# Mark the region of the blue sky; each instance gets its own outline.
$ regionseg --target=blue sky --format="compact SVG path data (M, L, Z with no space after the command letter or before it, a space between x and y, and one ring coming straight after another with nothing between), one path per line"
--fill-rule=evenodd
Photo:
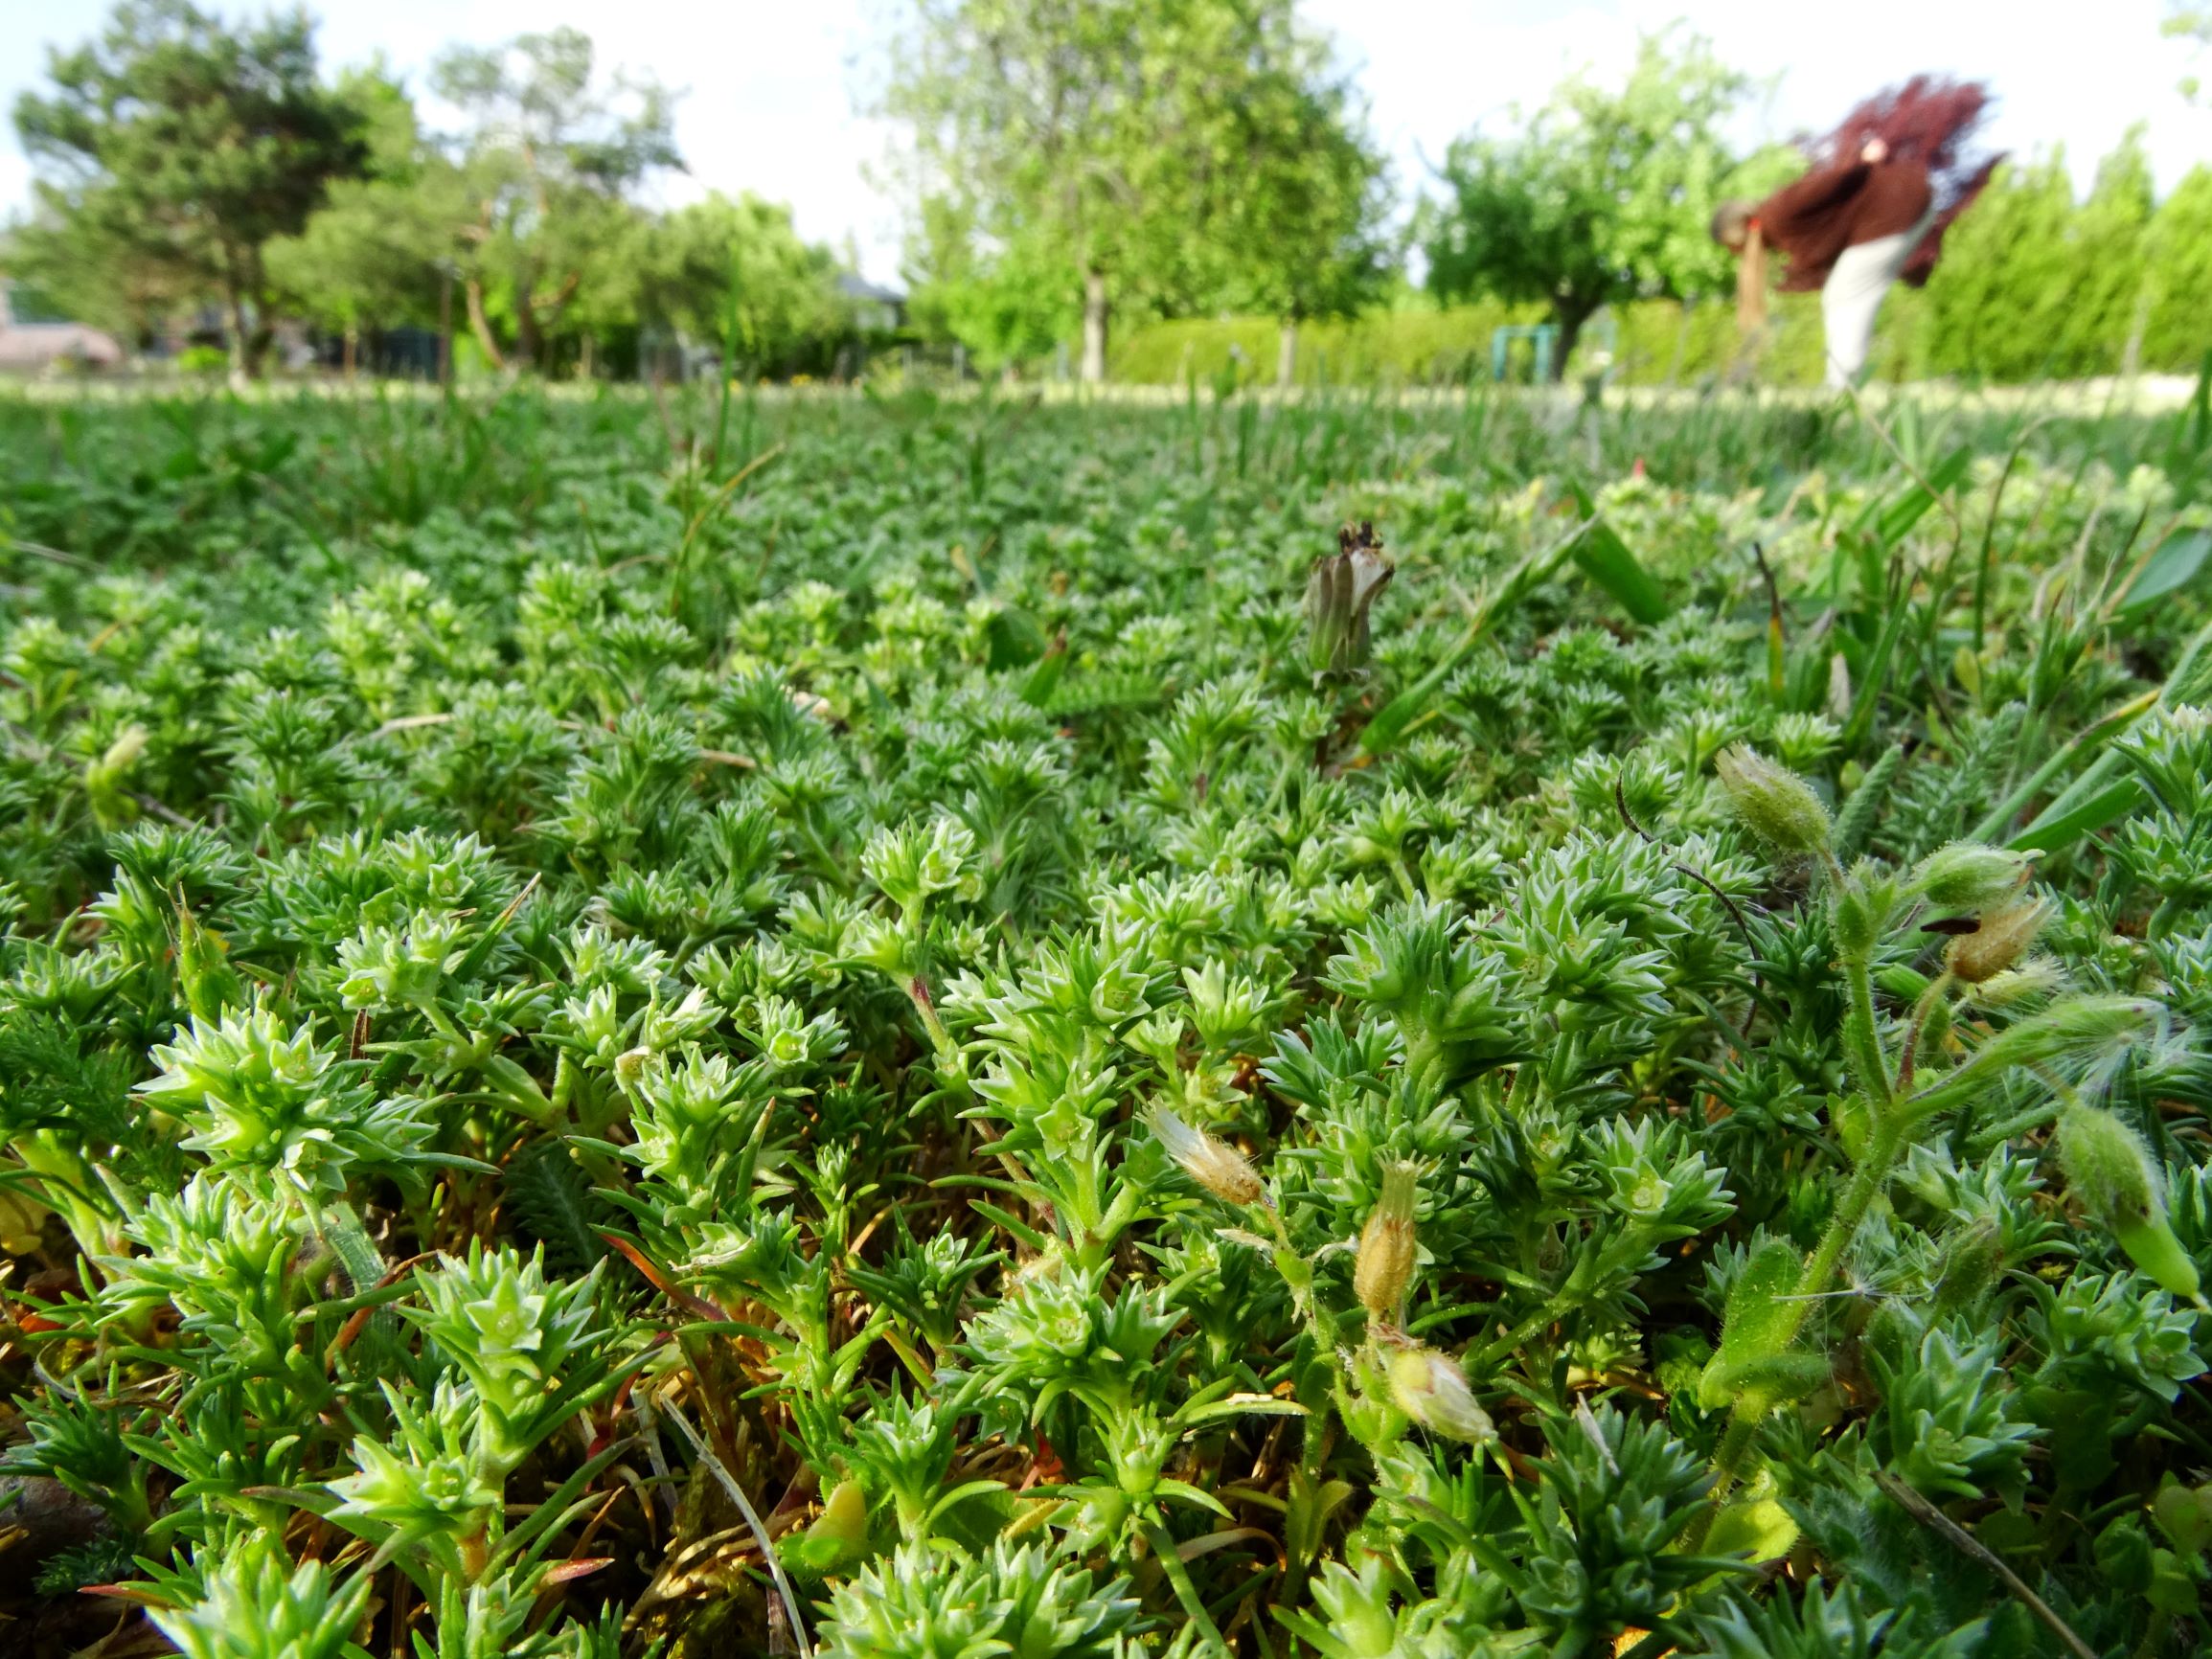
M1637 34L1681 18L1713 39L1722 57L1774 84L1743 137L1784 136L1827 125L1860 95L1919 70L1958 72L1990 80L2000 98L1993 138L2019 153L2063 145L2081 180L2132 122L2145 122L2161 188L2212 155L2212 110L2189 107L2174 88L2193 65L2186 46L2159 37L2160 0L1868 0L1854 6L1737 0L1302 0L1302 14L1331 34L1371 100L1373 125L1393 156L1403 195L1457 132L1540 99L1562 74L1583 64L1616 73L1632 54ZM851 237L870 276L897 276L898 216L863 176L885 138L855 111L870 49L892 0L340 0L315 6L326 62L364 61L379 52L420 88L425 65L447 41L494 42L524 30L569 23L593 34L604 64L629 64L689 92L678 107L677 133L691 171L662 187L668 201L746 189L793 204L802 234L841 245ZM71 45L97 31L107 8L97 0L12 0L0 39L0 102L39 80L48 44ZM28 204L31 172L9 125L0 134L0 218Z

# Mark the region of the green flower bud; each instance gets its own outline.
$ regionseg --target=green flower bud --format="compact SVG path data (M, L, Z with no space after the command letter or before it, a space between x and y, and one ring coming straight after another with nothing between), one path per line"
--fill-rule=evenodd
M797 1555L802 1561L818 1571L830 1571L860 1557L866 1551L867 1503L859 1481L848 1477L832 1489L825 1501L823 1512L809 1527L798 1542Z
M2069 1185L2092 1217L2109 1229L2137 1268L2174 1295L2194 1297L2201 1279L2195 1264L2167 1225L2160 1174L2141 1137L2111 1111L2076 1103L2062 1113L2059 1122L2059 1156Z
M222 937L200 923L188 908L179 907L175 964L180 988L193 1016L204 1022L217 1023L226 1011L244 1003L241 978L228 961L227 946Z
M1862 961L1870 958L1879 939L1881 918L1873 902L1861 888L1855 882L1837 891L1832 912L1833 926L1838 950L1845 958Z
M1410 1284L1417 1261L1414 1216L1417 1198L1418 1165L1402 1161L1384 1167L1380 1195L1362 1231L1354 1275L1356 1294L1373 1321L1392 1321Z
M125 793L125 781L146 749L149 734L142 724L133 723L125 726L102 756L86 765L83 775L84 787L97 819L103 828L117 828L135 815L136 808Z
M1912 877L1911 888L1934 907L1943 912L1974 914L2004 899L2026 880L2034 855L1970 842L1955 842L1938 850L1921 862Z
M1392 1396L1401 1412L1432 1432L1470 1443L1479 1443L1495 1437L1494 1424L1475 1399L1461 1365L1448 1356L1424 1347L1404 1350L1393 1356L1388 1370Z
M1736 816L1753 832L1780 852L1805 855L1822 854L1829 851L1831 828L1827 808L1804 780L1765 759L1746 745L1738 744L1722 752L1715 761L1716 772Z
M1932 1290L1932 1311L1939 1317L1973 1307L1995 1280L2003 1259L2001 1231L1995 1221L1985 1216L1961 1229L1955 1229L1946 1240L1941 1262Z

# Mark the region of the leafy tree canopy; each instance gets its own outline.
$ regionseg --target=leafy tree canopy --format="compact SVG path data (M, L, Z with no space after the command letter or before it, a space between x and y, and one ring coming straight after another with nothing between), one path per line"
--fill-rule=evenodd
M804 242L794 228L790 209L746 193L734 200L718 193L660 218L647 235L639 281L642 311L697 339L721 342L732 361L756 370L787 364L804 346L847 327L846 307L837 288L838 260L828 248Z
M333 183L326 206L311 217L299 235L273 241L267 254L271 276L289 303L316 322L346 331L431 320L436 315L441 270L452 268L460 250L459 230L470 208L464 177L424 137L405 88L380 66L348 75L340 89L364 113L371 159L362 176Z
M1426 208L1420 232L1433 291L1446 300L1478 295L1548 304L1562 334L1560 363L1585 321L1604 305L1653 295L1682 296L1721 290L1730 280L1726 255L1710 241L1706 226L1713 208L1729 195L1761 195L1803 164L1780 148L1740 159L1722 137L1721 126L1752 89L1748 79L1720 63L1705 39L1670 31L1645 37L1625 84L1611 89L1584 75L1569 80L1510 137L1472 132L1454 142L1440 171L1446 197Z
M683 165L673 139L673 97L650 80L619 71L604 88L596 82L590 37L566 27L520 35L501 48L454 48L438 60L431 79L436 93L461 109L469 124L451 148L464 177L468 217L461 228L462 262L470 325L486 356L495 367L509 366L493 311L510 321L518 366L540 364L546 343L594 274L612 284L628 279L636 215L628 195L649 174Z
M1350 305L1377 270L1381 170L1348 86L1333 75L1325 46L1296 27L1289 0L920 0L893 45L881 110L912 134L903 179L916 205L918 249L946 261L939 269L974 299L974 279L1001 258L1044 274L1083 307L1085 378L1103 378L1107 315L1114 306L1188 310L1248 302L1295 315ZM949 304L946 316L975 307Z
M237 372L257 373L266 346L270 290L263 252L272 239L300 232L335 181L360 175L369 158L365 115L351 100L318 82L312 25L302 11L233 27L181 0L122 0L101 37L80 49L49 55L50 91L22 94L13 114L25 149L49 174L39 182L39 211L19 256L31 265L110 269L117 304L126 308L217 295L230 312Z

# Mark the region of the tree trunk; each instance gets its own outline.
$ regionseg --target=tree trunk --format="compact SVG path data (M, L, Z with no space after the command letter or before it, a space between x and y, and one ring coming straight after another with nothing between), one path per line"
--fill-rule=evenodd
M1287 391L1295 384L1296 372L1298 325L1295 318L1287 318L1280 325L1276 379L1278 388Z
M452 368L452 300L453 273L449 264L442 273L438 348L437 354L437 380L442 389L450 388Z
M1583 328L1598 307L1594 306L1555 302L1555 314L1559 330L1549 378L1556 383L1563 379L1568 360L1571 356Z
M1084 274L1084 295L1081 377L1087 384L1102 384L1106 381L1108 304L1106 275L1098 270L1086 270Z
M1681 368L1685 358L1694 321L1695 308L1699 302L1699 296L1693 295L1679 304L1677 324L1672 355L1663 384L1670 390L1678 384Z
M343 373L347 382L352 383L356 376L358 351L358 328L350 322L344 330L343 345Z
M2125 342L2120 368L2120 376L2126 380L2133 380L2139 373L2142 345L2153 303L2152 277L2147 270L2139 284L2132 317L2130 330Z
M466 284L467 309L472 333L493 371L505 371L506 360L490 326L485 305L481 280L471 277Z
M516 336L514 366L522 373L541 373L545 365L540 361L544 343L531 286L523 284L516 294L515 316Z
M230 331L231 377L235 385L242 385L255 377L257 360L246 321L244 294L241 287L234 282L226 284L225 299L226 313Z

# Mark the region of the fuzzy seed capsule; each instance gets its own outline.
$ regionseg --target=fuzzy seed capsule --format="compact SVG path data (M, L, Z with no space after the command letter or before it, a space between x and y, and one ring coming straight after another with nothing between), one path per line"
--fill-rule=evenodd
M1250 1163L1239 1152L1215 1136L1187 1124L1172 1110L1162 1105L1152 1112L1153 1131L1171 1159L1210 1194L1228 1202L1243 1205L1259 1202L1264 1195L1264 1184Z
M2059 1158L2069 1184L2090 1215L2108 1228L2135 1265L2164 1288L2178 1296L2195 1297L2201 1284L2198 1269L2167 1224L2159 1173L2139 1135L2111 1111L2075 1103L2062 1114L2059 1123Z
M1759 837L1782 852L1811 856L1828 852L1832 826L1825 806L1803 779L1770 761L1746 745L1738 744L1722 752L1715 761L1716 772L1736 816Z
M2016 901L1983 913L1976 931L1950 939L1945 953L1945 966L1959 982L1978 986L2014 967L2026 954L2053 911L2047 902L2032 899Z
M2032 866L2032 855L1975 843L1958 842L1943 847L1924 859L1913 875L1912 887L1933 907L1943 912L1975 914L2008 898L2024 882Z
M1414 1216L1418 1193L1418 1165L1400 1161L1384 1167L1380 1195L1362 1231L1354 1275L1355 1293L1373 1321L1392 1320L1409 1288L1417 1261Z
M1459 1362L1425 1347L1402 1350L1391 1359L1389 1371L1392 1397L1401 1411L1426 1429L1452 1439L1474 1444L1494 1438L1494 1425L1474 1397Z
M1971 1308L1995 1281L2003 1260L2001 1232L1995 1222L1984 1216L1955 1233L1948 1239L1932 1292L1932 1307L1939 1316Z

